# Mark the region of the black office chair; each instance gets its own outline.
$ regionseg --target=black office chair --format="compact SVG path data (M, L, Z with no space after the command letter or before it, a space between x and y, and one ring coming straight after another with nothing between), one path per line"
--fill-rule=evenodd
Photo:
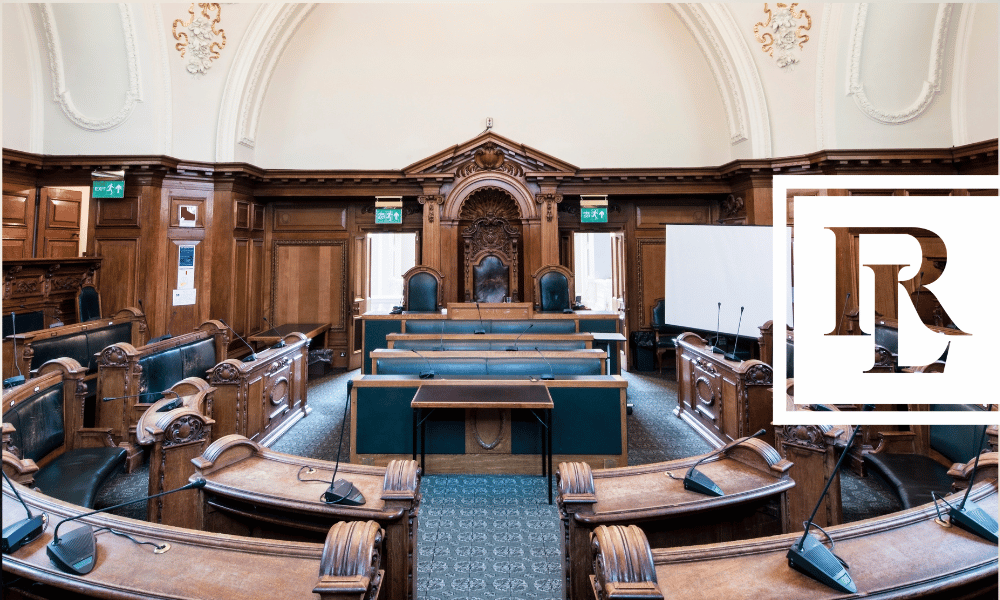
M403 308L409 312L437 312L441 306L442 286L443 277L434 268L423 266L414 266L403 275L404 281L404 289Z
M101 316L100 294L93 285L83 285L77 296L77 309L79 323L100 319L102 315Z

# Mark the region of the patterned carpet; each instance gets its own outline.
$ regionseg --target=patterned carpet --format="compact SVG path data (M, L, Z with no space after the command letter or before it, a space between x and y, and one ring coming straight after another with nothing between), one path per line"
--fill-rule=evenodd
M423 600L462 600L476 598L511 598L534 599L562 598L557 508L547 504L545 480L536 476L428 475L421 481L423 496L418 544L418 599ZM623 373L629 384L628 395L635 411L627 418L630 466L707 453L712 447L672 414L677 402L677 385L670 370L661 375L655 372ZM272 446L276 451L334 461L340 447L342 461L349 455L349 431L340 432L345 409L347 383L358 371L336 372L309 382L308 401L314 410ZM848 522L886 514L900 509L899 502L884 482L874 477L860 478L844 470L841 481L844 516ZM146 494L148 471L145 467L130 475L118 475L102 490L96 506L109 506ZM122 515L145 519L145 502L114 511Z

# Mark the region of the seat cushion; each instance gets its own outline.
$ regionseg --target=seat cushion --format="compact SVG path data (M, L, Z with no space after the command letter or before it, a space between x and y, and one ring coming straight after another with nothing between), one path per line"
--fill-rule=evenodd
M35 477L35 485L45 494L70 503L89 508L93 508L97 493L110 476L123 469L127 454L125 448L111 447L79 449L64 453L40 470Z
M932 501L931 491L940 496L951 492L953 480L947 473L947 468L927 456L916 454L866 454L865 459L866 465L873 469L896 489L904 508L912 508Z

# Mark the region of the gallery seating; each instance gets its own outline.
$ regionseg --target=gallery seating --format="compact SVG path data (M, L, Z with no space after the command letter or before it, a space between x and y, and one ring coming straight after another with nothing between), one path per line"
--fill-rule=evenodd
M688 469L704 457L700 456L646 465L593 470L584 462L560 463L558 471L559 505L562 527L565 598L587 597L592 569L590 536L596 527L608 525L636 525L644 531L653 547L670 547L710 543L779 534L788 530L786 494L796 485L789 476L790 463L778 456L773 448L758 440L752 439L730 449L724 456L707 460L698 465L698 470L722 486L725 496L716 497L685 490L682 481Z
M787 550L801 538L801 533L679 548L652 549L638 526L598 526L593 535L593 556L595 576L587 597L607 600L684 598L690 600L714 600L720 598L793 598L801 600L829 600L846 597L844 593L830 588L788 566ZM997 594L997 545L956 527L945 528L936 523L937 513L932 505L927 504L874 519L832 527L826 530L836 544L835 552L847 563L860 596L890 600L951 600L957 598L995 598ZM989 513L997 514L997 481L982 482L974 487L969 498ZM956 495L948 499L953 503L962 499Z
M101 486L114 474L122 469L126 460L126 450L115 445L108 429L83 428L84 368L73 358L60 358L48 362L37 369L36 376L27 384L7 390L3 396L3 468L10 478L25 484L32 484L51 496L84 507L92 507Z

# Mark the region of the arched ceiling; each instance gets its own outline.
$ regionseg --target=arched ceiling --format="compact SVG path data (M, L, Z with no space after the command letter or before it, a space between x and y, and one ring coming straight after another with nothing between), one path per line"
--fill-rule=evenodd
M199 28L188 4L79 4L3 4L3 147L47 154L166 154L189 160L248 163L267 168L340 169L399 169L477 135L491 116L497 133L583 168L718 166L734 159L786 156L837 148L946 147L997 137L997 7L993 4L796 4L787 13L763 4L275 4L222 4ZM789 44L773 43L789 31ZM204 52L193 41L201 34Z

